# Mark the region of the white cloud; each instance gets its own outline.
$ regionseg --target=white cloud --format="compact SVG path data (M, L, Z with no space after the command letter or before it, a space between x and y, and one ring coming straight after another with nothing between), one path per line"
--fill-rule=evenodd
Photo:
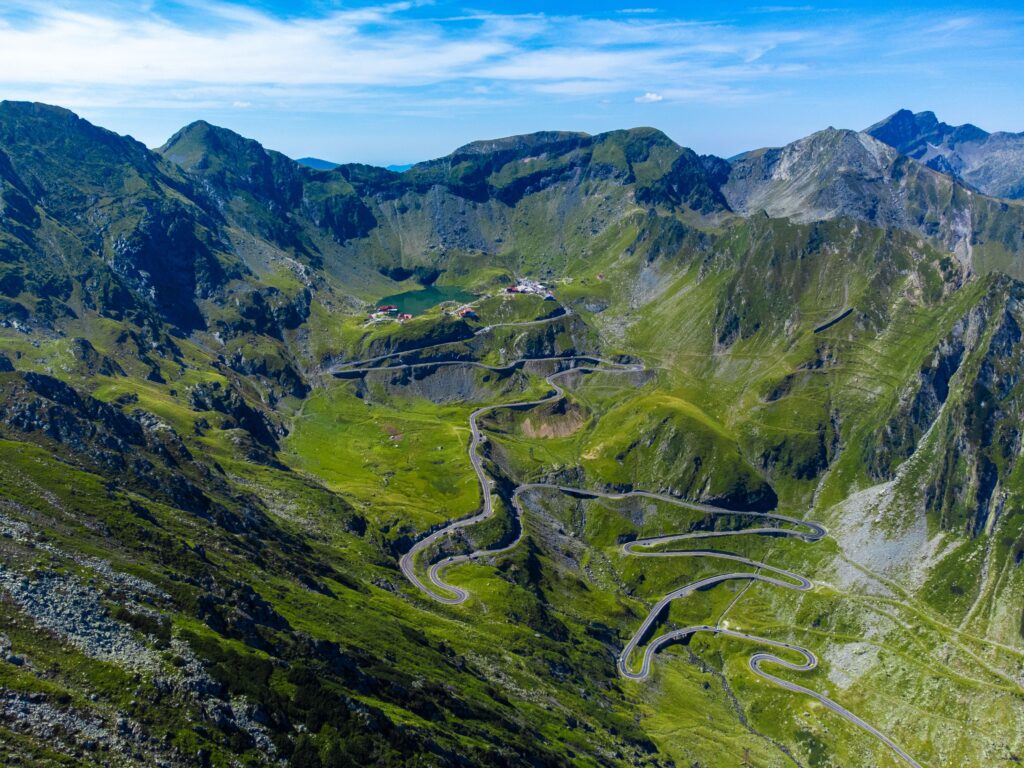
M329 105L385 111L417 103L416 109L443 108L464 95L502 94L502 98L597 99L615 95L620 102L638 92L635 102L737 100L778 88L780 83L869 67L893 67L892 57L943 47L962 53L970 40L994 40L1000 25L980 12L969 16L930 14L928 19L884 17L845 23L801 17L802 23L739 25L674 18L653 8L626 8L613 18L489 13L427 19L408 2L284 18L236 4L184 0L173 17L159 12L157 4L130 4L125 0L84 1L8 0L0 6L0 92L81 107L125 107L196 108L200 105L260 109L319 109Z
M153 14L114 18L40 5L32 24L16 24L0 18L0 83L34 82L39 83L137 86L173 83L254 85L259 84L302 85L331 83L338 85L421 84L458 76L462 71L510 50L508 42L480 35L468 38L448 37L431 25L410 26L395 19L405 5L330 14L320 18L279 19L237 6L215 5L208 11L219 23L189 28ZM391 25L381 34L366 33L363 26L374 24Z
M533 82L527 86L530 90L543 94L549 94L568 97L585 97L610 94L623 90L623 84L614 81L578 79L570 79L561 81L545 82Z

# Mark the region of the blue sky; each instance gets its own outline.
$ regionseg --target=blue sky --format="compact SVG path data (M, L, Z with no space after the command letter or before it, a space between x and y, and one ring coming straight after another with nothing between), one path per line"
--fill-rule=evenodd
M642 125L657 126L683 145L726 156L757 146L781 144L827 126L862 128L901 107L932 110L949 123L973 122L989 130L1024 130L1024 9L1007 0L978 3L857 1L823 4L792 1L646 3L642 0L542 3L448 2L283 2L272 0L244 3L5 0L0 7L0 97L62 104L95 122L157 146L180 126L199 118L228 127L293 156L312 155L339 161L402 163L439 156L468 141L544 129L599 131Z

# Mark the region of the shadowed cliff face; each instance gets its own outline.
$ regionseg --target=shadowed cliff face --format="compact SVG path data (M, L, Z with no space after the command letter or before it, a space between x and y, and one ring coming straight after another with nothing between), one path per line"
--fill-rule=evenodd
M927 493L927 508L948 528L963 530L975 536L992 530L1012 489L1012 478L1018 470L1021 441L1021 420L1024 415L1024 403L1018 390L1024 357L1021 341L1022 301L1024 294L1019 285L1003 286L991 297L989 326L960 382L960 395L947 418L936 426L944 449L941 469L937 468Z
M152 310L186 331L205 324L195 300L211 296L236 270L229 257L220 256L216 221L191 199L195 191L177 166L166 162L134 140L100 129L64 110L44 105L4 102L0 106L0 148L6 159L0 163L0 175L9 191L3 196L16 224L6 232L32 254L18 259L18 267L8 269L13 278L34 283L39 292L63 303L71 298L74 283L83 288L85 304L101 307L112 315L137 314ZM59 271L63 284L55 283Z
M900 465L920 449L939 459L925 466L916 482L923 488L924 509L942 528L976 536L992 528L1001 513L1017 469L1021 440L1020 423L1024 407L1018 387L1024 365L1021 325L1024 291L1020 283L1001 279L994 282L982 301L956 323L923 363L916 378L903 391L897 411L890 417L881 434L870 438L864 452L870 474L881 481L895 478Z

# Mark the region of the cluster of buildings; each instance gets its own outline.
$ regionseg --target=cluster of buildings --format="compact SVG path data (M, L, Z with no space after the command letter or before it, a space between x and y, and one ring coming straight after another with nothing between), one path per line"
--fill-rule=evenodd
M372 321L376 321L393 318L401 322L412 319L414 315L407 313L399 313L397 305L380 305L375 310L370 312L369 319Z
M545 300L555 301L555 295L542 284L534 280L524 279L516 284L505 289L508 294L532 294L543 295Z

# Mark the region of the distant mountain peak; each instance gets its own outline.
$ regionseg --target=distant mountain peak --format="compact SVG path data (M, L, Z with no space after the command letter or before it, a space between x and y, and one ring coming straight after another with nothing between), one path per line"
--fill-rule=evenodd
M907 161L892 147L865 133L844 129L828 128L779 148L761 149L741 155L733 160L730 178L722 190L731 208L744 215L751 215L763 210L773 217L782 217L804 222L849 218L865 221L877 226L915 230L914 218L906 211L902 196L893 194L894 184L899 183L916 195L918 190L930 189L932 185L952 182L913 162L909 168L903 166Z
M241 155L259 155L265 152L262 146L256 141L242 136L229 129L213 125L204 120L197 120L180 129L157 151L169 159L186 168L194 167L209 153L225 154L237 157Z
M990 134L972 124L954 126L939 121L934 112L926 111L914 113L906 109L902 109L887 118L867 128L864 132L894 147L903 154L919 159L926 153L929 145L954 144L970 141L981 141L987 138Z
M755 159L764 165L764 172L778 178L790 178L796 175L812 172L823 179L835 173L855 171L862 174L876 174L893 161L897 154L891 147L866 134L848 129L829 127L797 140L783 147L764 148L744 153L733 158L733 166L749 165Z
M338 167L340 163L330 161L314 157L304 157L294 160L300 165L316 170L332 170Z
M905 149L920 142L923 135L933 132L938 123L936 116L931 112L914 113L907 109L901 109L890 116L866 129L866 133L906 153Z
M934 112L926 111L915 113L902 109L868 128L864 132L893 147L902 154L921 161L933 169L954 177L987 194L999 197L1016 198L1024 197L1024 134L990 133L971 123L955 126L939 121Z

